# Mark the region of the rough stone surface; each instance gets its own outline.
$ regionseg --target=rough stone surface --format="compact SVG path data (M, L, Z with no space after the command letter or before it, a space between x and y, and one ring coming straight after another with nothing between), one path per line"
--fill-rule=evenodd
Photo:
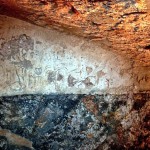
M0 118L1 116L0 125L0 147L7 150L20 150L24 149L49 150L49 149L56 150L94 150L121 149L123 150L128 149L150 149L149 140L149 136L150 132L149 128L150 94L146 93L139 93L131 96L127 94L121 95L86 95L68 94L34 95L25 95L5 97L0 97Z
M117 52L129 58L134 61L134 66L150 66L150 38L149 34L150 24L150 4L149 0L86 0L31 0L20 0L22 1L14 0L0 0L1 4L0 10L1 14L5 14L7 15L16 17L38 25L45 27L52 27L61 31L65 31L86 37L99 42L102 46Z
M34 1L24 0L20 1L12 0L0 0L1 4L0 9L1 13L17 17L45 27L51 26L55 28L69 31L90 38L85 39L31 25L22 21L4 16L0 16L0 119L0 149L5 150L29 150L33 149L38 150L108 150L128 150L146 150L150 149L150 132L149 128L150 124L150 92L149 37L148 31L149 27L148 23L149 17L149 2L144 0L136 1L115 0L115 1L89 1L64 2L63 0L49 1L44 0L40 1ZM15 96L6 96L8 95L17 95ZM42 94L47 93L47 95Z

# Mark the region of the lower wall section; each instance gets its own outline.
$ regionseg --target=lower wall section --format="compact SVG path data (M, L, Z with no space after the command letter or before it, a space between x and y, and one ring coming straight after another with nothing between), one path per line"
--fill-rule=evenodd
M6 97L0 97L0 147L4 150L28 150L32 149L39 150L50 150L48 149L57 150L86 150L121 149L146 149L150 148L148 144L150 140L148 136L150 132L148 127L150 118L149 114L150 108L150 94L146 93L138 93L131 95L126 94L122 95L90 95L62 94L40 95L22 95Z

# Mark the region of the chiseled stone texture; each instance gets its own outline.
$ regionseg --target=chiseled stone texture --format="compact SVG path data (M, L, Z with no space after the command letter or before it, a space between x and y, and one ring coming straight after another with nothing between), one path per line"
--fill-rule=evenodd
M132 63L127 59L120 56L110 51L102 49L98 43L97 44L89 40L62 33L52 30L44 29L16 19L4 16L0 16L0 63L0 95L7 95L39 93L43 93L47 94L52 93L71 93L80 94L95 93L99 94L104 93L126 93L133 89L132 67Z
M150 148L149 141L149 133L150 135L149 125L150 117L149 119L150 103L150 94L146 93L140 93L132 95L127 94L121 95L113 95L109 94L103 95L94 95L72 94L61 94L39 95L30 95L8 96L0 97L0 146L4 150L29 150L33 149L38 150L94 150L115 150L119 149L124 150L129 149L134 150L141 149L145 150Z

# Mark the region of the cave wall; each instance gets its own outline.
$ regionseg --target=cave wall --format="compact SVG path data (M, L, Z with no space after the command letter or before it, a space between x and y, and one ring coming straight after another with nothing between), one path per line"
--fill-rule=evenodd
M46 29L12 18L4 16L0 16L0 105L0 148L8 150L29 150L33 149L40 150L48 149L59 150L92 150L123 149L149 149L149 109L150 104L149 83L150 79L149 66L143 67L133 67L133 63L131 59L130 60L111 51L102 48L100 43L78 37L53 30Z

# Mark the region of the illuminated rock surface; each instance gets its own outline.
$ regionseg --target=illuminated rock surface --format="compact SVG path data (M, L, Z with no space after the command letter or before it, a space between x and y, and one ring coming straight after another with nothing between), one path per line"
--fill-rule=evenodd
M150 5L148 0L98 0L94 1L86 0L74 0L70 2L67 0L31 0L20 0L22 1L14 0L0 0L1 4L0 13L16 17L41 26L46 27L54 28L61 31L65 31L89 38L98 42L108 49L115 51L124 56L134 60L134 65L137 66L141 65L144 66L150 66L150 42L149 31L150 27L149 23L150 21L150 17L149 13Z

